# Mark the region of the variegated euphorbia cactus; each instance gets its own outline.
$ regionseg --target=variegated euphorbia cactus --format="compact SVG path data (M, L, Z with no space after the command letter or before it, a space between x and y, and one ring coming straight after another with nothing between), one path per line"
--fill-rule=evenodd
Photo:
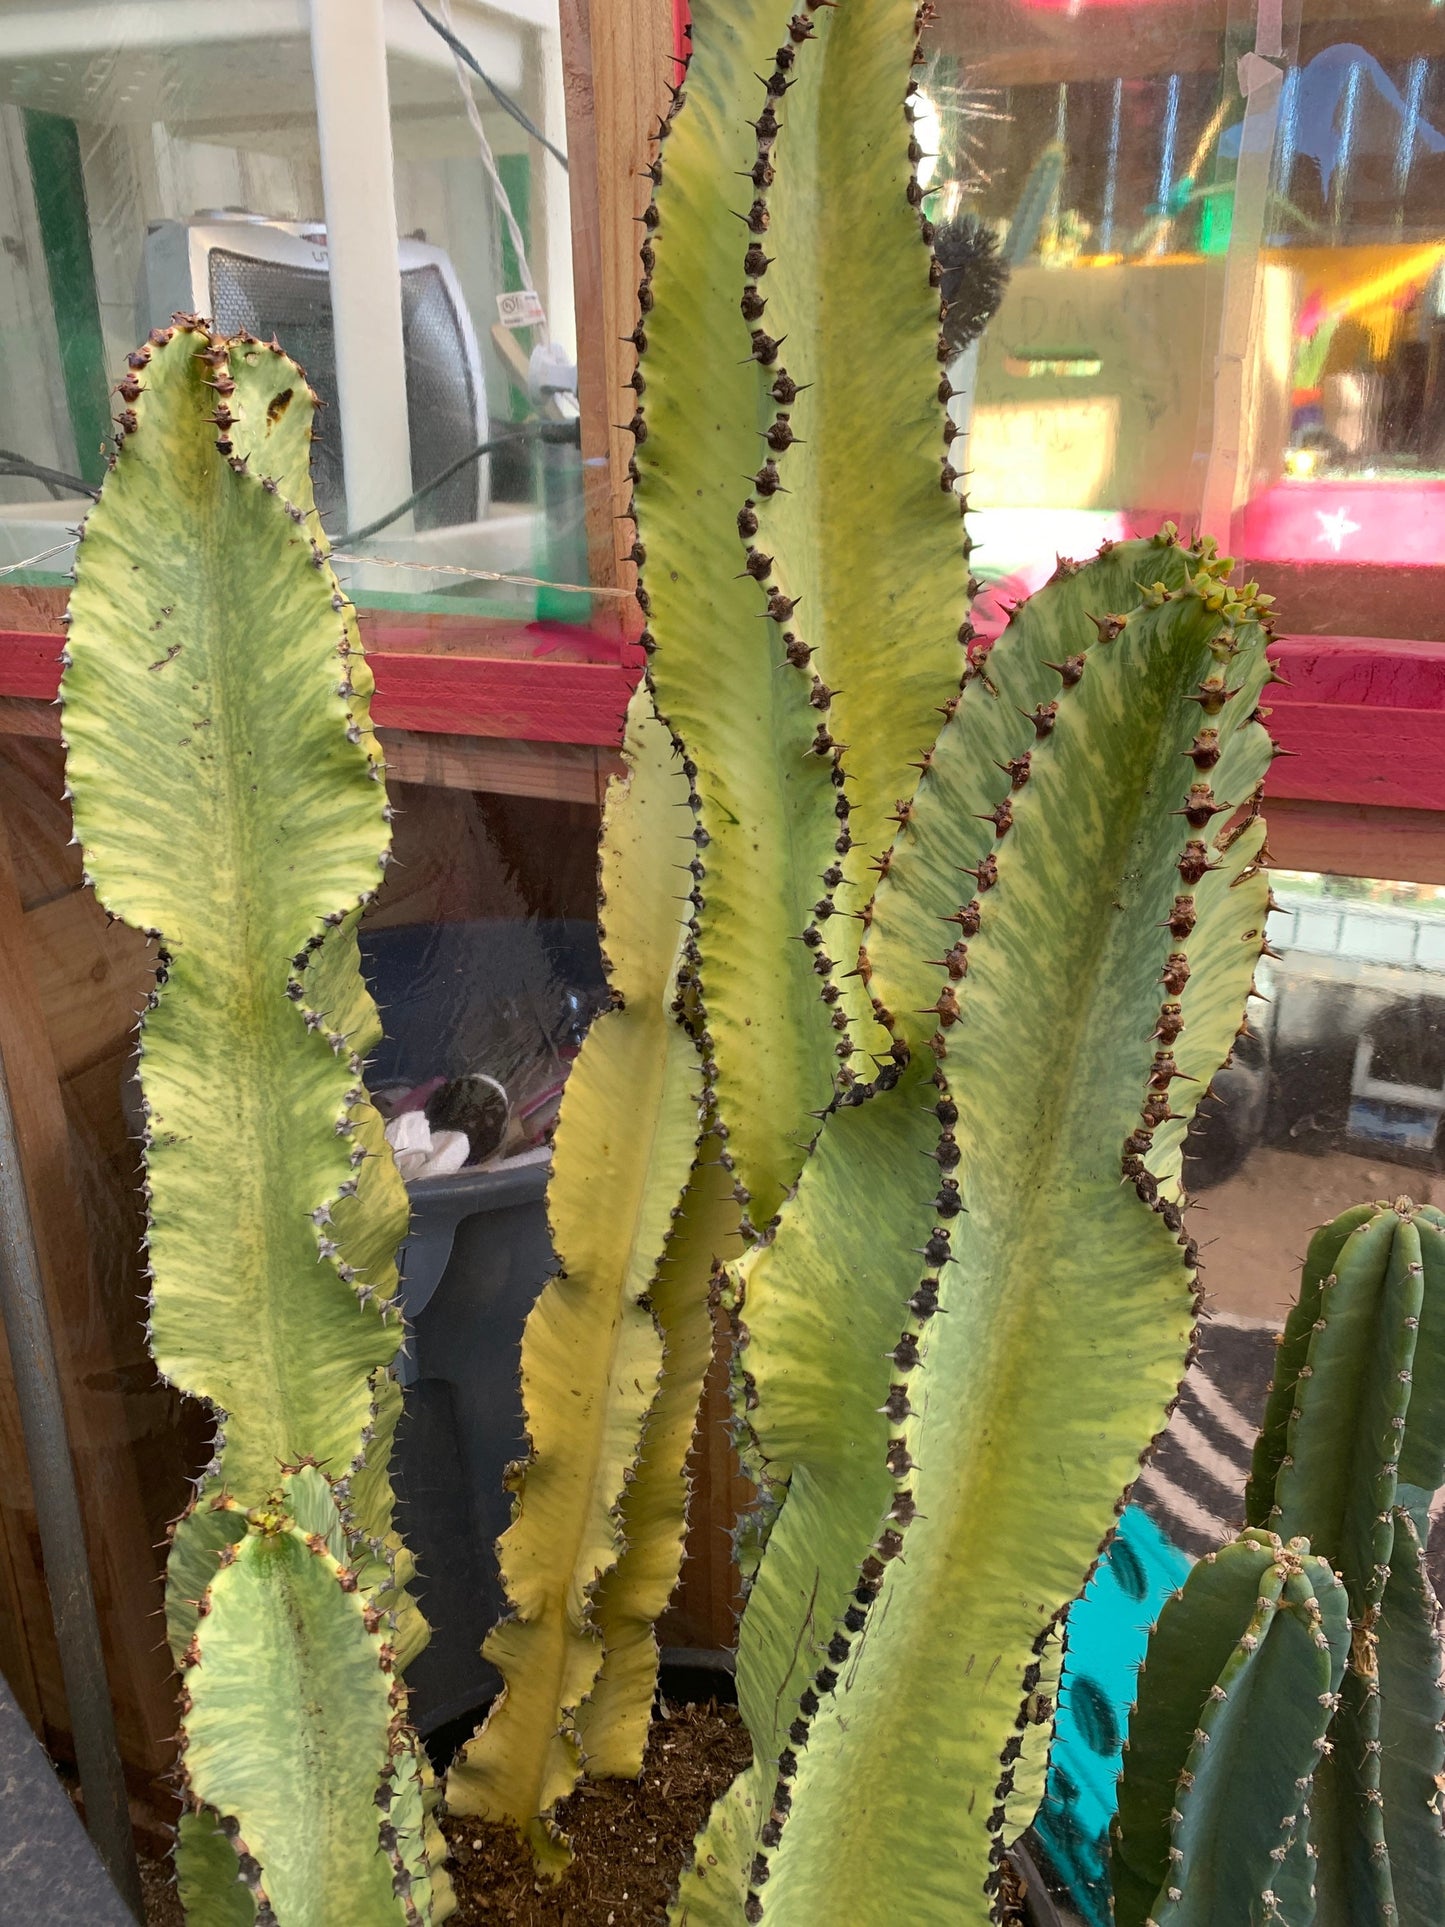
M904 1070L830 1117L773 1237L739 1267L736 1294L757 1445L786 1489L742 1622L737 1677L756 1762L717 1807L676 1909L679 1922L982 1921L989 1916L1011 1786L1046 1640L1085 1577L1144 1450L1163 1423L1187 1360L1195 1308L1194 1247L1181 1226L1181 1133L1234 1040L1263 940L1267 898L1254 800L1272 748L1253 711L1269 671L1253 598L1226 590L1208 551L1182 551L1168 535L1065 570L1025 606L964 688L889 857L865 946L870 987Z
M388 1458L401 1398L389 1368L402 1335L394 1261L408 1206L362 1075L380 1025L360 973L355 927L387 863L390 814L367 702L373 683L315 516L308 471L314 398L300 369L272 344L221 337L181 316L129 357L116 457L79 549L63 689L68 778L87 873L104 905L155 939L160 970L141 1042L151 1346L162 1373L216 1414L216 1453L173 1537L167 1581L167 1627L182 1674L180 1891L197 1922L412 1922L441 1920L452 1908L399 1674L426 1631L404 1589L411 1567L393 1527Z
M634 1567L674 1571L681 1516L633 1507L651 1459L618 1334L656 1360L639 1308L662 1323L661 1397L669 1396L670 1320L704 1318L711 1258L729 1258L723 1233L693 1238L662 1314L667 1199L691 1222L684 1157L703 1133L691 1185L720 1165L752 1250L720 1286L738 1335L736 1386L744 1455L764 1493L744 1549L751 1586L737 1673L756 1761L715 1811L676 1906L679 1921L966 1921L987 1916L1015 1773L1058 1614L1077 1591L1183 1374L1194 1316L1194 1251L1182 1228L1181 1135L1239 1028L1267 914L1257 793L1272 749L1255 707L1267 678L1263 598L1226 586L1232 564L1166 533L1060 569L987 655L970 628L936 289L908 116L917 22L903 0L800 6L696 6L694 56L663 133L643 242L632 473L650 694L677 756L647 755L648 695L633 710L631 783L610 804L603 919L620 1002L585 1049L566 1103L585 1118L626 1035L647 1062L648 1128L598 1143L562 1121L553 1199L566 1278L540 1303L523 1361L537 1450L504 1551L518 1616L494 1638L509 1694L451 1784L452 1797L527 1826L549 1865L560 1862L550 1809L581 1766L615 1759L606 1602ZM618 1201L618 1261L570 1226L583 1184ZM651 951L612 940L624 890L658 905ZM670 786L687 817L639 838L629 818ZM573 1492L575 1528L559 1544L545 1528L554 1492ZM685 863L693 884L679 915L663 882ZM631 1765L640 1759L643 1671L637 1672ZM556 1656L540 1683L521 1660L526 1647ZM580 1392L588 1430L566 1419Z
M683 1545L686 1456L711 1343L710 1275L779 1211L835 1090L852 1082L866 991L850 967L878 856L959 679L968 591L935 357L939 310L927 233L914 206L902 89L915 39L910 6L855 8L837 22L835 115L801 61L794 197L778 196L748 120L778 103L760 103L752 70L788 20L771 0L693 9L705 51L667 120L645 229L636 413L637 543L651 672L628 723L629 784L614 786L604 827L602 923L616 1006L590 1033L565 1096L549 1205L563 1275L541 1297L523 1345L523 1379L534 1454L500 1551L514 1614L488 1641L507 1692L447 1783L449 1804L523 1826L549 1870L566 1860L549 1815L580 1772L638 1772L657 1663L651 1627L675 1583ZM850 218L817 220L814 203L834 176L849 179ZM751 177L737 224L738 168Z

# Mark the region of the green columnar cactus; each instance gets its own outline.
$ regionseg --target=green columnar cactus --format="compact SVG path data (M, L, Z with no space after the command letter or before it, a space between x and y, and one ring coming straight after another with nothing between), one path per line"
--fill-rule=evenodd
M987 1919L1013 1774L1051 1626L1084 1577L1141 1453L1163 1422L1187 1357L1193 1314L1193 1247L1181 1229L1181 1132L1234 1039L1262 943L1267 904L1256 796L1272 748L1254 710L1269 673L1254 592L1229 592L1211 550L1180 551L1169 531L1155 544L1120 545L1080 570L1070 563L1028 604L965 686L892 851L873 908L864 968L907 1067L830 1117L772 1240L740 1267L739 1313L758 1444L788 1488L742 1623L737 1677L756 1762L716 1808L674 1911L678 1922L960 1922ZM939 1175L920 1190L924 1157Z
M372 681L315 521L307 467L314 401L301 371L273 345L221 338L183 317L129 357L116 459L80 547L63 690L70 784L87 873L105 905L155 938L162 969L142 1045L151 1346L165 1376L217 1412L216 1457L173 1537L166 1621L178 1659L206 1658L201 1732L183 1719L184 1764L194 1811L183 1828L181 1880L196 1918L379 1922L444 1918L451 1905L421 1821L423 1764L402 1720L403 1690L380 1681L381 1743L355 1756L333 1687L350 1666L379 1666L379 1647L356 1645L358 1614L388 1627L389 1664L404 1664L426 1633L403 1588L411 1568L392 1526L387 1461L400 1395L387 1369L400 1341L394 1253L407 1224L407 1203L361 1074L380 1027L360 974L355 925L387 862L389 810L367 704ZM302 1805L271 1804L271 1774L290 1745L315 1784ZM273 1671L258 1663L263 1615L308 1628ZM301 1490L317 1549L297 1551L290 1516ZM384 1881L345 1844L365 1835L393 1869ZM393 1856L385 1801L411 1817ZM324 1607L339 1573L357 1598Z
M1445 1746L1439 1611L1421 1562L1431 1499L1445 1478L1445 1213L1401 1199L1352 1209L1318 1231L1307 1254L1300 1296L1287 1322L1247 1494L1247 1521L1283 1534L1302 1535L1337 1567L1348 1593L1353 1632L1350 1657L1312 1805L1308 1849L1317 1856L1318 1927L1360 1927L1364 1922L1426 1927L1445 1919L1445 1833L1441 1809Z
M534 1451L502 1557L516 1616L488 1645L508 1692L448 1783L451 1804L521 1824L549 1872L566 1858L549 1814L578 1774L638 1771L657 1663L651 1626L677 1579L684 1515L683 1469L711 1344L710 1275L783 1202L836 1085L852 1083L855 1033L873 1029L850 916L863 912L891 810L906 809L941 706L958 688L967 585L935 363L938 305L915 207L901 98L916 37L911 6L892 0L820 31L773 0L724 9L703 1L693 27L706 53L666 122L645 229L633 472L650 690L634 703L632 791L644 773L637 750L654 695L682 756L672 772L653 748L658 807L604 857L607 942L624 1007L594 1028L572 1077L588 1093L619 1082L625 1036L631 1089L604 1108L650 1120L624 1143L569 1124L594 1097L567 1096L551 1197L565 1279L542 1297L525 1345L524 1380ZM759 98L756 50L783 42L788 70ZM823 188L847 175L863 218L836 219ZM787 94L788 169L774 170L772 133ZM634 893L628 944L614 943L612 908ZM573 1231L605 1197L610 1236ZM691 849L667 805L693 805ZM682 923L675 900L684 869L692 875ZM629 791L617 792L617 822L636 815ZM698 1128L715 1133L687 1173ZM662 1333L661 1381L647 1307ZM580 1427L569 1390L586 1399Z
M1216 1927L1233 1922L1283 1923L1304 1927L1314 1915L1307 1857L1299 1850L1308 1830L1310 1788L1349 1652L1350 1632L1345 1591L1330 1567L1298 1539L1285 1546L1270 1532L1250 1530L1195 1566L1182 1590L1163 1608L1142 1667L1123 1766L1111 1862L1115 1917L1120 1927Z

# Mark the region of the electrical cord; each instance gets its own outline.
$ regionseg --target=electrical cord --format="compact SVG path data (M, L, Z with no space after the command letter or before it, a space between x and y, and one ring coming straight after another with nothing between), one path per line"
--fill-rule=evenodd
M331 535L332 546L351 545L368 539L384 530L469 464L503 448L529 442L580 447L580 418L563 421L534 421L522 424L514 431L488 440L459 457L388 512L359 530L349 530Z
M535 124L525 112L484 70L463 41L419 0L413 0L418 11L431 27L465 65L482 80L499 106L554 157L564 170L568 169L568 157Z
M0 448L0 477L15 477L35 480L62 494L81 494L94 499L98 498L99 490L82 479L33 461L19 453L8 449Z

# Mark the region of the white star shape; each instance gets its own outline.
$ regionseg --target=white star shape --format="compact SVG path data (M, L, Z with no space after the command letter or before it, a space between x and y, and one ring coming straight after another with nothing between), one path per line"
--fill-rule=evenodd
M1347 510L1343 507L1331 512L1316 510L1315 514L1321 526L1317 541L1329 543L1334 553L1340 554L1345 537L1359 531L1361 525L1351 520Z

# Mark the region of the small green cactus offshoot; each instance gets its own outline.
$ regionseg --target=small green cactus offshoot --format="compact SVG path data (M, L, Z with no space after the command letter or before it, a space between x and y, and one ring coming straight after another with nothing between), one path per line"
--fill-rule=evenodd
M1247 1530L1192 1574L1151 1637L1125 1756L1112 1861L1116 1916L1122 1927L1204 1927L1234 1919L1310 1927L1436 1927L1445 1916L1445 1662L1438 1607L1422 1562L1432 1500L1445 1478L1445 1214L1403 1198L1353 1208L1316 1232L1306 1257L1300 1294L1286 1324L1246 1494ZM1320 1691L1299 1638L1266 1666L1267 1643L1229 1651L1255 1590L1277 1636L1278 1609L1309 1579L1322 1616L1314 1644L1332 1649L1331 1684ZM1271 1564L1264 1584L1253 1583L1261 1559Z
M1352 1631L1350 1658L1317 1780L1309 1836L1318 1896L1316 1927L1436 1927L1445 1917L1445 1701L1438 1609L1421 1560L1432 1498L1445 1479L1445 1213L1403 1198L1350 1210L1317 1232L1307 1253L1300 1296L1286 1324L1247 1495L1247 1519L1281 1534L1302 1535L1337 1568L1348 1593Z
M181 1832L180 1885L195 1920L434 1922L452 1909L435 1830L422 1825L424 1767L395 1674L426 1636L405 1586L412 1567L393 1526L388 1460L401 1397L388 1368L401 1339L394 1261L408 1206L362 1074L381 1027L361 976L355 927L388 862L389 810L367 704L373 683L315 516L308 471L314 398L300 369L272 344L218 337L196 318L180 317L130 356L116 456L79 550L63 689L68 778L87 874L107 908L155 938L160 971L141 1043L151 1347L162 1373L217 1414L216 1456L172 1538L166 1628L186 1676L180 1744L189 1808ZM388 1821L377 1802L385 1789L409 1822Z
M1195 1565L1184 1587L1165 1605L1151 1636L1130 1721L1110 1860L1117 1927L1223 1927L1234 1921L1307 1927L1313 1908L1304 1843L1310 1829L1310 1790L1343 1674L1351 1640L1345 1591L1328 1564L1298 1538L1285 1545L1271 1532L1250 1530Z

